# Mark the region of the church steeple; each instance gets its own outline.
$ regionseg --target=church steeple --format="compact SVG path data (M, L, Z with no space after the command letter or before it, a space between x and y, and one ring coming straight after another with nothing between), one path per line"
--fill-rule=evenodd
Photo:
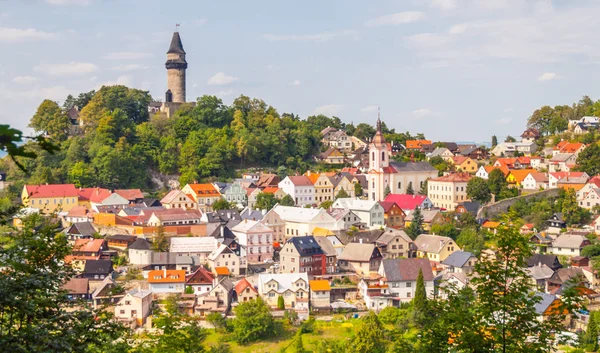
M381 126L380 113L380 109L378 106L378 117L376 125L376 130L377 132L381 132Z

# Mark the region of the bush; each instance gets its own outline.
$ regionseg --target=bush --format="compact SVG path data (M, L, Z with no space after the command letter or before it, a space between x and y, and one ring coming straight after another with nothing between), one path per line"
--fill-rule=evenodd
M393 307L390 306L383 309L378 315L381 322L387 324L394 324L397 322L400 317L400 309Z
M302 334L309 333L313 333L315 330L315 321L314 317L310 317L309 319L303 322L302 322L300 330Z
M215 312L216 313L211 313L206 316L207 323L208 322L214 326L217 331L221 331L227 328L227 321L222 315L222 314Z

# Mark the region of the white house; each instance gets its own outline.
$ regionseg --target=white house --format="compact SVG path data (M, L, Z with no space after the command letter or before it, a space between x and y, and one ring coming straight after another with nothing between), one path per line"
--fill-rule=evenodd
M165 209L181 208L182 209L193 209L197 208L197 203L189 196L182 191L176 189L171 191L161 199L161 203Z
M198 256L201 262L207 260L209 254L219 247L217 238L210 237L172 237L170 240L170 245L169 252L177 254L179 256Z
M220 245L220 246L208 255L208 264L214 272L217 267L223 267L227 268L230 274L234 276L240 275L240 259L231 249L224 245Z
M586 246L592 244L584 235L564 233L559 236L552 242L552 246L550 247L549 252L556 255L577 256L581 256L581 250Z
M402 302L410 302L414 297L419 270L422 272L426 291L428 297L433 297L434 293L434 277L429 260L422 258L410 258L408 259L387 259L383 260L379 268L378 274L386 278L390 293Z
M554 155L550 160L548 164L549 172L558 172L562 171L565 172L569 172L572 167L576 165L577 155L574 153L562 153Z
M591 210L596 206L600 205L600 188L592 188L592 189L588 191L579 198L578 201L579 206L586 209Z
M280 182L279 181L278 187L283 190L286 194L290 195L298 206L311 205L315 203L315 190L314 186L308 177L303 175L304 176L288 176Z
M274 230L257 221L246 219L235 226L231 230L238 240L239 244L246 248L247 263L260 263L273 257Z
M308 208L283 206L277 205L267 213L263 219L262 223L270 227L281 227L281 222L283 222L283 233L287 239L294 236L304 236L312 234L313 230L318 227L333 230L338 230L338 221L321 208L317 209Z
M153 293L161 294L174 293L183 293L185 289L186 277L186 270L165 270L151 270L148 274L148 281L150 289Z
M152 291L138 289L134 289L126 294L115 306L115 317L120 320L127 321L135 321L140 326L144 324L151 311L152 299Z
M557 188L559 180L563 179L564 178L578 178L582 177L589 178L589 176L584 172L551 172L549 173L548 174L549 184L549 188Z
M377 201L367 200L363 200L348 198L338 198L331 207L337 209L348 209L355 213L361 220L364 223L370 228L379 228L385 225L384 213L384 209Z
M546 173L538 172L532 172L527 175L523 181L522 184L523 189L530 190L534 190L547 189L549 186L549 181L548 177Z
M141 238L137 238L128 248L128 257L129 263L133 265L144 266L151 264L153 250L152 250L149 242L145 239Z
M309 284L308 275L304 273L274 274L268 274L260 273L258 280L258 293L270 307L276 308L279 296L283 297L286 308L294 309L297 311L308 311L309 307Z

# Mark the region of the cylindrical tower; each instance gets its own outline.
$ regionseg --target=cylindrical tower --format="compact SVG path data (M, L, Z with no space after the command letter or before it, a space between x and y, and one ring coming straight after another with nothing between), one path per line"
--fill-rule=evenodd
M185 59L186 53L183 48L179 32L174 32L170 46L167 55L167 60L165 64L168 73L167 80L167 84L168 90L170 90L172 94L172 101L176 103L181 103L186 102L186 75L187 63Z

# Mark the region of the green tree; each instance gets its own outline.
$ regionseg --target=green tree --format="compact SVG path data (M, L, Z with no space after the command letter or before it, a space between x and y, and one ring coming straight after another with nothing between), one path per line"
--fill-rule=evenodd
M409 182L406 190L406 194L410 195L414 195L414 191L412 183L413 182ZM389 191L389 186L387 186L387 187Z
M336 198L336 200L340 198L348 198L350 197L346 191L344 190L346 189L341 189L338 193L335 198Z
M155 232L153 241L152 242L152 249L157 252L168 252L169 250L169 238L166 236L164 226L163 227L162 225L157 227Z
M498 145L498 140L496 135L493 135L491 141L492 147L494 147Z
M329 200L322 202L320 205L320 207L324 209L328 209L332 206L334 202L330 200Z
M396 324L400 318L402 314L401 313L401 309L392 306L388 306L381 310L378 315L381 322L385 324Z
M225 210L235 208L235 204L230 203L226 200L224 198L220 198L212 204L212 209L215 211L221 210Z
M206 317L207 322L214 326L216 330L222 330L226 329L227 325L227 319L225 319L221 313L217 312L209 313Z
M427 196L428 190L428 180L425 180L422 184L419 191L419 195Z
M255 208L262 210L267 210L267 211L271 209L277 204L277 200L275 198L273 193L269 193L261 192L257 195L256 200Z
M234 310L236 317L233 321L233 336L236 341L241 344L246 344L260 339L272 337L275 333L275 323L269 307L265 303L260 297L259 298L245 302L239 304Z
M425 318L427 314L428 310L428 302L427 295L424 282L423 274L420 268L419 271L416 283L415 295L412 301L412 313L411 317L413 322L416 326L421 327L425 324Z
M290 195L286 194L279 202L280 205L285 206L295 206L295 202L293 198Z
M480 202L481 204L485 204L491 200L491 192L489 187L487 181L479 177L472 177L467 184L467 196L472 200Z
M66 139L68 135L71 123L69 118L65 111L62 110L56 102L46 99L41 103L36 112L30 121L29 127L33 128L37 132L41 132L47 134L52 139L58 141L62 141Z
M355 196L358 197L362 196L363 194L363 190L362 186L359 182L355 182L354 184Z
M587 328L582 342L587 351L596 352L598 349L598 338L599 334L598 321L597 323L598 316L597 312L592 311L589 315L589 319Z
M381 353L385 352L386 348L384 336L384 330L377 316L374 312L371 311L361 318L361 323L355 334L355 335L350 344L351 350L352 352L361 353Z
M63 104L63 109L67 111L71 109L72 107L76 106L80 110L84 108L94 96L96 92L95 90L92 90L88 92L83 92L79 94L76 98L69 94L65 100Z
M506 188L508 184L505 176L503 172L498 168L494 168L489 174L488 179L488 186L491 193L497 196L499 195L502 189Z
M509 135L505 138L505 141L503 142L508 143L516 142L516 139L513 137Z
M295 335L293 342L294 349L293 352L296 353L305 353L306 351L304 347L302 336L302 331L300 330L298 330Z
M279 295L281 296L278 296L277 306L279 310L284 310L285 308L285 304L283 296Z
M230 345L221 342L214 346L211 346L208 351L208 353L233 353L232 349L231 349Z
M111 315L101 310L91 310L68 298L67 293L62 286L73 277L74 273L71 267L64 264L63 259L72 252L66 238L59 225L48 218L33 215L24 219L23 228L11 230L11 237L0 237L0 256L2 267L2 275L0 279L0 347L16 352L94 352L109 351L109 347L123 347L122 343L116 342L126 335L125 329L111 319Z
M424 220L420 207L416 207L413 212L412 216L412 220L410 224L406 229L406 232L413 240L418 236L424 232L423 228L423 224Z
M485 247L485 239L483 235L479 233L475 227L473 226L462 229L460 233L456 239L456 243L465 251L471 252L477 257Z
M600 174L600 147L597 143L593 143L580 152L577 158L577 165L576 170L585 172L589 175L592 176Z

